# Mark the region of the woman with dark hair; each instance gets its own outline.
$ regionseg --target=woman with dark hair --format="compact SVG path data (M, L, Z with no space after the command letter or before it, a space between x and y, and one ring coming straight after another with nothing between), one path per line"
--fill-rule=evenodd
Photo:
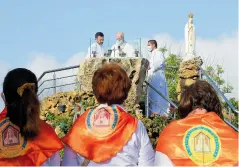
M3 87L3 91L5 99L5 104L6 106L4 110L0 115L0 166L52 166L50 165L59 166L60 164L60 157L58 151L63 148L63 144L57 136L54 131L50 126L40 119L40 104L37 95L38 88L37 79L34 73L26 69L19 68L11 71L7 74L4 80Z
M169 166L174 164L176 166L236 166L238 163L238 133L236 132L222 120L222 108L219 99L215 90L208 82L204 81L198 80L183 92L178 110L181 119L173 122L168 125L159 136L156 152L155 161L155 165L162 166Z
M92 82L93 88L93 92L97 100L101 105L86 111L78 118L69 132L62 141L68 146L66 146L62 165L66 166L96 166L100 165L105 166L113 166L117 165L128 166L144 165L151 166L154 162L154 151L151 144L146 130L142 122L129 114L127 112L122 105L126 99L131 86L131 82L125 71L118 65L114 64L108 64L97 70L94 74Z

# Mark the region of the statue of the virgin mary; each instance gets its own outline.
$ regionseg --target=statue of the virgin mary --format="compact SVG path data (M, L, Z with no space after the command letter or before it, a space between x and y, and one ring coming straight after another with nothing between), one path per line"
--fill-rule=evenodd
M185 26L185 55L183 59L184 61L189 60L195 57L196 56L195 49L196 44L195 27L193 23L193 15L191 12L188 17L189 17L188 20L187 24Z

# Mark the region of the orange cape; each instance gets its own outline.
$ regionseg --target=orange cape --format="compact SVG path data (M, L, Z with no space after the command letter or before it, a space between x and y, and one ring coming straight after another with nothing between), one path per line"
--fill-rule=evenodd
M66 136L63 138L63 142L69 146L73 150L82 156L97 163L106 161L110 159L122 150L123 146L127 144L136 130L137 126L137 119L124 111L121 107L117 106L111 106L113 107L107 106L109 107L105 107L89 110L84 113L78 118L73 126ZM105 122L105 125L101 125L108 127L107 120L111 120L111 122L108 129L104 131L104 127L101 127L95 130L94 129L98 123ZM97 118L101 118L101 122L97 122Z
M238 165L238 133L236 132L230 127L213 112L209 112L205 114L195 115L189 116L184 119L178 120L171 123L166 127L160 135L156 149L158 151L163 153L167 155L172 162L177 166L191 166L202 165L219 166ZM201 143L203 146L200 147L200 141L205 141Z
M7 147L1 144L0 149L0 166L39 166L43 164L45 162L54 154L63 148L64 146L61 141L57 136L51 126L46 123L43 121L41 121L41 131L39 135L40 136L38 136L32 140L25 141L22 137L18 139L25 142L23 143L25 147L21 147L22 142L16 146L7 146ZM4 122L8 123L10 124L5 126L9 129L9 125L11 126L10 128L14 127L19 130L20 129L13 124L12 124L6 116L7 112L5 108L4 111L0 114L0 118L1 126L4 126ZM4 137L4 132L3 128L0 127L1 131L0 132L1 139L0 139L3 144L6 140L6 137ZM12 155L17 154L20 152L21 156L12 157ZM10 151L11 151L11 154L5 154ZM14 154L14 150L15 148L16 152ZM15 135L17 134L16 132ZM21 150L18 149L20 148Z

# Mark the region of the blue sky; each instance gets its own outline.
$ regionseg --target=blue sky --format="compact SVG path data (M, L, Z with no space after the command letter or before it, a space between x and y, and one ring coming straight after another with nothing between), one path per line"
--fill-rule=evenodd
M204 51L203 55L214 55L218 61L225 64L225 70L230 82L236 87L238 75L235 71L236 65L234 60L237 56L238 46L237 48L238 16L238 7L237 0L222 1L216 0L153 0L149 1L143 0L123 0L119 1L107 0L95 1L97 0L43 0L39 1L27 0L15 1L17 0L9 0L5 1L0 1L0 83L8 69L19 67L28 67L39 74L43 72L43 68L48 64L48 68L60 67L65 65L65 62L74 62L69 64L74 65L79 64L76 58L80 52L85 52L89 45L89 39L94 37L95 32L102 31L105 35L105 42L104 46L107 47L108 39L111 46L115 40L115 33L118 31L124 31L126 40L134 40L138 38L148 39L155 38L163 43L165 39L170 39L171 43L175 48L180 46L184 37L184 27L187 21L187 16L189 12L194 12L194 23L196 27L197 43L200 53ZM237 95L237 88L233 93ZM73 58L69 61L72 56Z
M147 1L145 0L125 0L117 1L103 0L99 1L87 0L83 1L77 0L71 0L67 1L59 0L43 0L39 1L25 0L17 1L11 0L0 1L0 59L9 62L11 67L19 66L23 65L26 58L33 52L42 52L57 56L58 61L65 61L67 57L77 52L86 50L89 44L89 38L93 36L96 31L103 31L107 40L114 41L115 31L124 31L127 39L135 39L141 37L150 37L158 33L166 32L172 35L175 39L179 39L183 38L183 29L186 22L188 12L192 11L195 15L195 23L197 36L210 38L214 38L224 33L228 33L237 30L237 0L226 1L210 0L199 0L195 1L187 0L166 0L168 1L156 0Z

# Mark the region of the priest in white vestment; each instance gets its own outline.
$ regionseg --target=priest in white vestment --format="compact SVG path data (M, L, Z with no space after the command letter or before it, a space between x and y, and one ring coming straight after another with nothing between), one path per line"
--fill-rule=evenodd
M168 91L167 84L164 71L165 69L165 59L161 52L157 49L157 43L155 40L152 40L148 41L148 50L150 54L148 59L150 63L149 65L148 76L148 82L165 97L168 98ZM157 93L151 88L149 86L148 90L149 94L149 110L150 114L154 113L162 115L166 115L168 114L170 105L168 101L167 101Z
M97 32L95 35L95 41L88 49L87 58L94 57L103 57L105 53L103 46L104 38L104 34L101 32Z
M135 51L132 45L131 45L125 41L124 37L124 33L122 32L117 32L116 35L116 43L111 47L112 53L111 52L111 57L135 57Z

